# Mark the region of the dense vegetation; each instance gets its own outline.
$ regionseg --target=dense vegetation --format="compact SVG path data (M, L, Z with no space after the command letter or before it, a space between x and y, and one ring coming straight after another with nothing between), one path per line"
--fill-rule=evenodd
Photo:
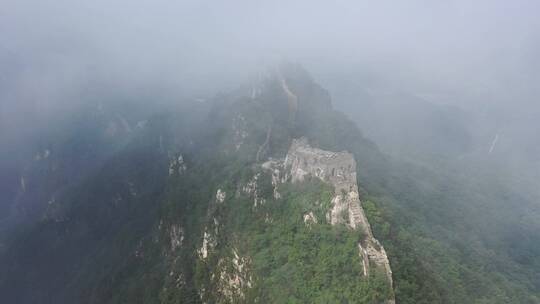
M381 302L389 296L389 291L384 273L374 271L369 278L363 278L357 245L361 236L356 232L339 226L334 227L325 222L325 215L333 190L315 179L300 185L286 185L281 199L272 202L271 195L265 204L254 210L252 200L234 199L227 202L227 206L218 212L222 219L225 231L219 233L229 236L229 240L219 239L226 244L218 247L219 255L227 255L232 250L236 250L252 258L250 271L255 281L245 298L246 303L261 301L265 303L372 303ZM198 276L209 277L219 265L215 260L199 264L196 271ZM313 209L319 224L311 223L305 224L302 216Z
M291 137L306 136L314 146L333 151L348 150L355 155L362 202L376 236L384 245L390 257L398 303L539 303L540 241L533 227L519 222L534 223L522 210L513 210L511 206L524 198L492 180L479 180L456 175L451 171L397 161L381 153L374 144L363 137L355 124L331 108L328 94L298 68L285 71L290 89L299 96L299 112L294 122L287 121L285 97L278 81L270 82L256 103L238 92L216 98L215 104L193 105L191 110L169 111L168 115L149 116L143 128L119 132L118 137L107 137L108 122L114 120L121 126L115 111L104 116L87 115L69 133L45 137L62 149L54 148L47 165L36 163L26 168L28 179L43 186L33 195L44 210L43 217L34 217L12 235L0 260L0 293L15 303L201 303L201 287L208 302L226 302L217 279L221 270L235 268L230 262L234 252L246 259L253 281L243 296L243 302L278 303L378 303L390 295L383 276L375 271L367 278L362 278L356 243L360 236L342 227L333 227L325 223L324 212L333 189L314 180L298 185L284 185L281 199L272 199L270 178L255 165L259 148L269 133L269 147L264 157L284 157ZM254 199L239 189L257 173L261 173L259 190L266 203L254 208ZM41 182L51 178L64 180L74 174L58 169L86 162L85 169L63 191L57 191L57 184ZM216 230L217 239L209 257L203 261L199 255L205 229ZM169 174L169 164L181 154L187 169L180 174L177 167ZM182 246L173 246L173 227L182 227ZM236 148L238 131L230 126L238 126L250 131L242 140L241 149ZM303 214L312 209L319 224L304 224ZM224 204L216 204L215 198L217 188L228 194ZM132 127L142 117L140 113L129 115L122 113ZM47 202L53 194L56 202L49 208Z
M301 216L323 202L329 202L333 191L315 180L296 188L284 190L284 200L269 206L271 217L276 219L272 224L254 231L254 265L259 278L263 278L254 291L260 295L262 300L269 303L372 303L381 302L389 296L386 278L383 272L374 271L369 278L364 278L361 272L361 263L356 245L361 237L358 233L339 226L333 227L325 223L325 212L328 206L319 206L319 211L314 213L320 224L305 224Z

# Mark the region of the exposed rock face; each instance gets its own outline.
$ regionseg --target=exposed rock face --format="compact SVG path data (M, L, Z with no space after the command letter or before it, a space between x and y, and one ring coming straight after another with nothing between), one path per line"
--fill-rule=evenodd
M309 226L309 225L313 224L317 224L318 222L317 218L316 217L312 211L308 212L309 213L304 214L303 219L305 224Z
M221 189L218 189L216 193L216 202L221 203L223 203L225 201L226 197L226 192Z
M177 157L179 158L173 158L169 165L169 174L170 176L176 173L180 175L181 174L187 169L187 166L186 165L182 154L181 154Z
M215 247L215 241L212 236L207 232L209 231L205 231L203 236L203 240L201 248L198 251L199 256L203 259L205 259L208 257L209 251Z
M290 167L291 181L293 182L302 181L306 175L310 175L315 176L326 182L331 183L336 188L336 192L341 192L341 190L349 191L356 187L356 164L352 155L347 152L331 152L311 147L305 138L294 139L290 147L285 160L285 166Z
M232 253L232 258L229 262L228 259L222 259L218 264L218 268L222 268L219 274L219 280L218 287L219 293L227 299L229 303L235 303L235 299L239 300L243 300L245 296L245 291L252 287L252 282L253 280L250 274L249 269L251 262L250 258L239 255L236 249L233 248Z
M281 77L281 86L287 97L289 114L289 121L290 123L294 122L296 115L296 114L298 107L298 98L289 88L287 84L287 83L283 77Z
M212 217L212 219L206 226L203 234L203 238L201 247L197 251L200 258L205 259L207 258L217 245L218 241L219 229L219 222L216 217Z
M334 186L335 193L331 203L331 207L326 216L329 223L333 225L341 224L346 225L352 229L362 231L363 239L358 244L359 252L363 265L364 275L369 276L370 264L384 270L392 286L392 273L386 252L381 244L374 237L369 223L366 217L359 198L356 174L356 163L352 154L347 152L331 152L311 147L306 139L294 139L282 166L285 170L281 182L290 181L294 183L303 181L307 176L314 176ZM275 160L264 163L262 167L273 171L273 175L279 176L276 171L279 166ZM307 214L303 217L306 222L316 222ZM276 182L274 190L276 192L278 187Z
M306 139L293 140L285 161L285 167L290 169L290 176L292 183L301 181L308 175L314 176L334 186L335 190L335 195L332 201L332 209L328 212L327 217L328 221L333 225L338 224L345 224L354 229L361 229L366 236L372 237L371 229L362 209L359 201L356 176L356 163L352 154L345 152L331 152L318 149L309 146Z
M243 144L245 140L248 136L247 127L247 123L245 117L241 115L239 115L233 119L232 130L233 128L234 136L234 143L236 151L238 151Z
M262 168L266 170L271 172L273 192L273 199L277 199L281 198L281 195L278 190L278 186L282 181L281 173L283 164L280 161L270 160L262 164Z
M261 197L260 192L258 188L258 181L260 177L260 173L256 173L251 180L249 180L247 184L242 187L242 191L246 194L252 197L253 197L254 202L253 207L255 208L260 205L262 205L266 202L265 198Z
M170 250L173 251L182 246L184 238L184 230L181 226L177 225L172 225L170 229L169 235L170 239Z

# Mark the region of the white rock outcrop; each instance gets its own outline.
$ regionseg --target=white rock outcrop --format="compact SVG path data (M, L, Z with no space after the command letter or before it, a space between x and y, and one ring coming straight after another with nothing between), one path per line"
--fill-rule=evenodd
M215 243L211 235L206 231L205 230L203 237L203 242L200 249L198 251L199 255L202 259L206 259L208 256L209 255L209 251L215 246Z
M358 248L364 275L369 277L370 265L375 265L386 273L390 286L393 284L391 267L385 250L378 240L374 237L369 223L362 207L357 186L356 163L352 154L347 152L331 152L312 147L308 143L307 139L302 138L293 140L284 161L270 160L262 164L262 168L272 173L272 182L275 196L279 197L279 184L286 182L298 183L310 176L320 178L320 180L333 186L335 190L326 218L331 225L346 225L351 229L361 231L363 236L358 244ZM318 222L312 213L307 212L303 217L305 223L310 225ZM390 299L386 303L395 303L395 299Z
M266 170L267 171L271 172L271 181L273 189L273 198L276 199L280 199L281 195L278 189L279 184L283 182L281 177L282 173L282 169L283 164L282 162L271 159L262 164L262 168Z
M316 217L312 211L308 212L309 213L304 214L303 219L304 223L309 226L309 225L313 224L317 224L318 222L318 221Z
M180 175L186 171L187 167L186 165L182 154L180 154L177 158L173 158L170 162L169 167L169 176L173 175L173 174L177 173Z
M266 199L261 196L258 185L258 181L260 178L260 173L256 173L242 188L242 192L252 197L253 197L254 205L253 203L253 208L255 208L266 203Z
M232 258L229 262L228 259L223 259L218 262L218 266L221 270L219 273L219 280L218 287L219 293L227 299L229 303L236 303L236 300L243 300L245 297L245 292L253 286L253 280L249 270L251 263L251 259L248 257L239 255L237 250L233 247L232 254Z
M213 217L211 222L206 226L203 235L202 246L198 249L199 258L206 259L217 245L217 240L219 233L219 222L217 218Z
M311 147L305 138L293 140L284 162L284 167L289 169L290 181L294 183L302 181L309 175L314 176L334 186L335 193L331 203L331 208L326 216L331 225L344 224L351 228L362 232L363 237L359 244L359 253L363 262L364 274L369 275L370 263L380 267L386 272L390 284L392 284L392 273L386 252L381 244L374 237L369 223L360 202L357 183L356 170L356 163L352 154L347 152L331 152Z
M221 203L223 203L225 201L226 197L226 192L221 189L218 189L216 193L216 202Z
M170 244L170 251L174 251L182 246L184 239L184 230L181 226L177 225L172 225L169 232Z

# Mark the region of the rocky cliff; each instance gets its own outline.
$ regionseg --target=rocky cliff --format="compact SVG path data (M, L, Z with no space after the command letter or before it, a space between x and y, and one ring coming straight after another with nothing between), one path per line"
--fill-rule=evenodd
M332 225L345 225L351 229L360 231L363 235L358 243L358 248L361 259L364 276L369 276L372 266L384 271L391 287L393 283L391 267L385 249L373 235L370 225L362 207L357 186L356 163L353 155L348 152L333 152L323 150L310 146L306 138L294 139L284 160L280 161L270 161L263 164L264 168L271 170L273 178L274 196L279 196L279 183L290 182L294 183L301 182L308 178L314 177L333 186L334 192L329 209L326 214L326 221ZM318 223L311 212L304 215L305 222ZM394 303L393 299L388 303Z
M308 175L314 176L332 185L336 191L331 202L331 208L326 215L327 221L333 225L344 224L351 228L362 232L363 237L358 245L363 262L364 274L369 275L370 262L384 269L389 280L392 284L392 274L387 255L383 247L373 235L370 225L362 208L359 196L356 175L356 163L352 154L347 152L331 152L311 147L305 138L293 140L284 163L285 167L290 170L290 177L292 182L301 181Z
M374 237L359 200L355 159L351 153L324 151L308 144L330 150L342 150L342 134L357 134L356 142L361 149L347 149L359 156L369 145L332 110L329 95L300 68L293 66L265 76L254 88L231 93L200 109L200 118L190 112L152 117L141 128L135 127L137 119L119 119L114 128L104 119L103 128L106 139L126 125L126 144L115 148L116 155L64 195L60 193L50 200L46 217L0 260L0 265L9 265L0 276L0 291L10 303L309 303L386 303L393 300L392 277L386 253ZM33 177L25 175L18 185L26 194L33 190ZM58 149L51 149L35 158L55 159ZM34 255L35 248L40 248L40 256ZM371 163L363 160L361 168ZM35 276L32 269L40 269Z

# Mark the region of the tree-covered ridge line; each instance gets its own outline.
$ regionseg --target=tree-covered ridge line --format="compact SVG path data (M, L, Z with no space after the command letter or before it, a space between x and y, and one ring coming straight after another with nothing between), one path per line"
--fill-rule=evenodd
M368 279L362 278L356 246L348 246L358 240L359 235L326 223L322 214L331 189L314 178L299 184L286 184L279 199L273 199L271 176L255 166L260 145L268 141L265 157L284 158L292 138L305 136L313 146L330 151L349 151L356 159L360 197L375 236L386 248L393 270L397 303L538 303L538 263L534 255L535 237L527 230L510 231L511 221L499 230L531 239L528 246L508 247L505 242L485 241L484 227L503 215L505 202L519 197L519 193L505 192L503 188L488 193L489 181L475 183L450 176L438 170L399 161L381 153L373 143L363 137L356 125L339 112L332 110L329 95L298 67L283 71L289 89L298 97L298 111L293 123L289 122L287 99L278 80L269 78L254 99L249 88L220 96L206 104L193 104L192 111L171 109L167 114L140 116L123 113L128 124L147 119L143 128L135 129L99 164L55 199L60 208L17 233L0 258L0 293L16 303L202 303L201 286L209 304L229 292L218 283L221 270L225 270L224 281L251 285L242 296L246 303L258 297L276 303L346 302L373 303L385 298L388 290L376 273ZM104 119L105 124L90 132L82 122L70 130L76 141L61 141L67 154L75 158L82 144L90 142L97 130L107 130L108 120ZM218 222L218 239L204 263L200 258L205 231L215 232L214 217ZM241 189L260 172L258 196L268 201L254 209L254 198ZM309 207L319 221L319 225L305 225L304 216ZM185 170L170 165L180 157ZM218 190L226 193L223 203L218 203ZM312 208L317 200L323 203L322 209ZM237 271L250 269L251 277ZM51 170L43 178L55 177Z

